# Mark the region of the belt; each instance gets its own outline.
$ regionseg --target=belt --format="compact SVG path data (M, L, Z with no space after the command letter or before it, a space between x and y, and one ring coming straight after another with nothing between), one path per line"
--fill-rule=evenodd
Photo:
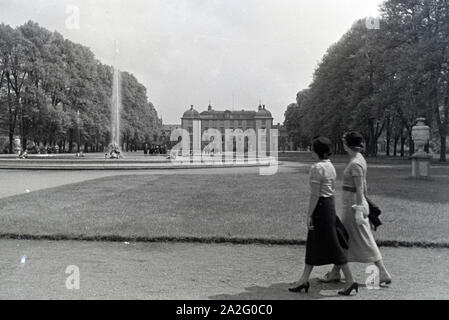
M348 186L344 186L341 188L345 191L356 193L357 191L358 190L354 187Z

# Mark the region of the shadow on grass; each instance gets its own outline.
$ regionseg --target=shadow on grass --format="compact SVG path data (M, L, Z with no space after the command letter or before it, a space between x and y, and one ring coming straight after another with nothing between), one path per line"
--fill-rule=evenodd
M370 194L405 200L425 202L431 204L440 203L445 204L449 203L449 170L446 168L431 168L431 176L427 179L416 179L411 176L411 172L405 168L390 168L386 169L378 168L372 168L368 170L368 186Z
M449 167L431 167L431 177L424 179L416 179L411 176L411 168L406 168L398 166L392 166L386 165L382 167L372 164L368 166L367 183L370 196L381 196L399 200L417 201L432 204L438 203L445 204L449 204ZM338 163L334 163L337 173L337 182L336 197L341 196L342 191L344 164ZM294 168L295 173L303 177L307 176L311 168L307 167Z

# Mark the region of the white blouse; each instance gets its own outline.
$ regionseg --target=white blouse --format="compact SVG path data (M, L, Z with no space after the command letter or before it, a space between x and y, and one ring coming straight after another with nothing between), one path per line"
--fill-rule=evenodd
M320 188L319 197L330 197L334 196L335 188L335 183L337 176L335 168L330 160L323 160L319 162L312 165L310 172L310 185L316 184L320 184Z

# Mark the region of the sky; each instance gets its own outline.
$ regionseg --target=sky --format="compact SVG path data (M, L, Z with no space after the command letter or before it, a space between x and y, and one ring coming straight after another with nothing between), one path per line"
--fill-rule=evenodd
M154 104L165 124L178 124L183 113L192 104L200 112L206 109L210 101L215 110L256 110L260 102L273 113L274 123L283 123L286 107L295 101L296 93L310 85L316 67L329 46L338 41L357 19L379 16L378 9L383 0L169 0L0 0L0 21L15 27L31 20L52 31L56 30L70 40L90 47L99 60L107 64L114 64L114 41L118 44L117 67L135 75L137 79L147 87L149 100Z

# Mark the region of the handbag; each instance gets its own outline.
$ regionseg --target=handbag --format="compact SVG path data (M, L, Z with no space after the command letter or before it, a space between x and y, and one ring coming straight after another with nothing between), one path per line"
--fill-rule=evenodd
M379 217L380 216L382 212L380 208L370 200L371 199L366 198L367 201L369 206L369 213L368 217L370 222L371 222L374 227L374 230L377 231L377 227L378 227L383 224L382 223Z

